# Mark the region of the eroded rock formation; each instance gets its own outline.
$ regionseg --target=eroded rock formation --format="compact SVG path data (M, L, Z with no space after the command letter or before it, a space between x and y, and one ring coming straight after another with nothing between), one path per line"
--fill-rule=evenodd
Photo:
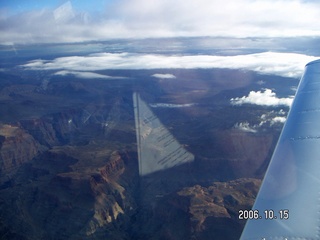
M40 144L26 131L19 126L12 125L6 124L1 124L0 127L0 173L1 175L0 180L3 181L7 180L10 176L14 174L20 166L32 160L41 150Z

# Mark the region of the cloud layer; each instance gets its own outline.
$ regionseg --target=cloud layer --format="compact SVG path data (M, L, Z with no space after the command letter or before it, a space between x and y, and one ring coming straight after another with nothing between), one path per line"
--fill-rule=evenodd
M320 13L320 1L292 0L264 0L260 1L248 0L230 0L221 4L221 0L178 0L174 1L164 0L147 1L143 0L117 0L103 8L95 11L77 10L77 5L82 4L73 0L55 8L46 8L22 12L14 14L0 6L1 15L0 24L2 32L0 38L1 43L65 42L93 40L103 40L113 38L134 38L157 37L190 36L216 36L249 37L255 36L266 37L320 36L320 27L318 23L318 17Z
M57 70L80 71L91 71L111 69L156 69L185 68L189 69L196 68L218 68L241 69L252 70L260 73L299 78L303 72L305 64L313 60L317 59L316 57L293 53L285 53L266 52L262 53L232 56L193 55L186 56L170 55L140 54L118 53L105 53L93 54L86 56L80 56L62 57L51 60L47 60L39 59L31 61L21 66L25 68L33 70ZM173 75L161 74L155 74L154 77L173 78Z
M150 107L155 108L180 108L191 107L197 104L194 103L180 104L163 103L153 103L155 104L150 104Z
M244 96L240 98L239 97L230 99L231 103L231 104L236 105L251 104L265 106L286 106L290 107L292 103L293 99L293 96L288 98L278 98L274 92L273 93L271 89L265 89L265 91L264 92L260 91L254 92L256 91L251 91L248 96Z
M92 72L76 71L69 71L63 70L55 73L54 75L58 75L63 76L72 75L78 78L91 79L122 79L125 77L114 77L106 75L96 73Z

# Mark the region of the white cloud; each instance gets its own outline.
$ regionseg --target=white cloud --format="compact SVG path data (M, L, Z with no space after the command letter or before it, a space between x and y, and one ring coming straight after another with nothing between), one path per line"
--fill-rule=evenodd
M259 85L264 85L266 82L262 80L260 80L256 83Z
M242 122L244 123L236 123L234 126L235 129L238 129L242 131L247 132L256 133L257 131L257 130L249 126L251 125L247 122Z
M281 111L272 111L261 115L260 120L260 122L258 126L261 127L267 125L270 127L277 123L282 124L286 121L287 112L286 112L282 109L279 110Z
M248 104L252 104L264 106L281 106L281 105L290 107L292 103L293 99L293 96L288 98L278 98L274 92L273 93L271 89L265 89L265 91L264 92L260 91L254 92L256 91L251 91L248 96L244 96L240 98L239 97L230 99L231 103L231 104L236 105Z
M113 38L133 38L187 36L217 36L250 37L254 36L271 37L319 36L320 30L318 19L320 12L320 1L307 1L297 0L293 1L283 0L264 0L260 1L246 0L229 0L221 4L221 0L178 0L174 1L164 0L147 1L143 0L118 0L109 5L107 9L97 9L98 13L86 12L76 12L69 2L56 9L44 9L40 11L23 12L15 15L6 14L0 18L0 25L4 26L1 30L0 42L26 43L35 42L63 42L93 40L103 40Z
M161 103L153 103L155 104L151 104L149 105L153 108L179 108L190 107L195 105L194 103L182 104L177 104Z
M59 75L63 76L72 75L79 78L91 79L95 79L99 78L104 79L122 79L125 77L114 77L106 75L94 73L92 72L72 71L69 71L63 70L55 73L54 75Z
M46 60L38 59L22 65L24 68L36 70L56 70L63 69L71 71L92 71L108 69L151 69L186 68L219 68L242 69L251 70L265 74L269 74L297 78L301 77L305 64L318 58L302 54L288 53L262 52L264 53L230 56L195 55L188 56L144 54L114 53L105 53L93 54L86 56L80 56L62 57L51 60ZM174 77L170 75L159 75L162 76Z
M285 123L287 114L288 113L281 109L278 111L274 111L274 110L261 115L261 116L258 120L259 123L254 124L250 125L247 121L238 123L237 123L232 127L241 131L255 133L262 130L264 131L275 125L280 126L281 126Z
M272 119L270 124L271 126L277 123L284 123L286 121L286 117L276 116L278 117L275 117Z
M154 74L151 76L157 78L162 79L174 79L177 77L175 75L171 74L162 74L156 73L158 74Z
M294 86L290 87L290 91L291 90L294 92L298 91L297 90L297 86Z

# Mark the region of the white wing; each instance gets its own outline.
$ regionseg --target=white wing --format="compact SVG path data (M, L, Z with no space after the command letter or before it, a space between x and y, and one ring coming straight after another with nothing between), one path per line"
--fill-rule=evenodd
M246 225L241 237L242 240L257 239L281 239L285 240L296 239L320 239L320 59L307 64L304 75L301 80L292 106L264 179L255 203L250 213L246 214L246 217L254 218L247 221Z

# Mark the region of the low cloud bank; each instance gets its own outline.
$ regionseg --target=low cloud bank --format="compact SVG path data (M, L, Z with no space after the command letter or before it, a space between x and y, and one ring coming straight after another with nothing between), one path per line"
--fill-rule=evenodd
M39 59L31 61L26 64L22 65L23 68L33 70L51 70L86 71L93 71L111 69L162 69L183 68L187 69L200 68L222 68L250 70L265 74L289 77L300 78L303 72L305 64L318 58L316 57L294 53L287 53L265 52L261 53L231 56L197 55L180 56L174 55L140 54L118 53L103 53L93 54L86 56L75 56L61 57L51 60L47 60ZM170 78L174 78L174 75L168 74L155 74L154 77Z
M162 103L153 103L155 104L150 104L150 107L155 108L177 108L190 107L195 105L194 103L182 104L178 104Z
M265 106L286 106L290 107L293 101L294 96L287 98L278 98L274 92L273 93L271 89L265 89L265 91L264 92L260 91L254 92L256 91L251 91L248 96L233 98L230 101L232 105L236 105L251 104Z
M122 79L125 77L116 77L100 74L92 72L87 72L75 71L71 71L61 70L63 71L59 71L54 74L55 75L65 76L72 75L78 78L91 79Z

